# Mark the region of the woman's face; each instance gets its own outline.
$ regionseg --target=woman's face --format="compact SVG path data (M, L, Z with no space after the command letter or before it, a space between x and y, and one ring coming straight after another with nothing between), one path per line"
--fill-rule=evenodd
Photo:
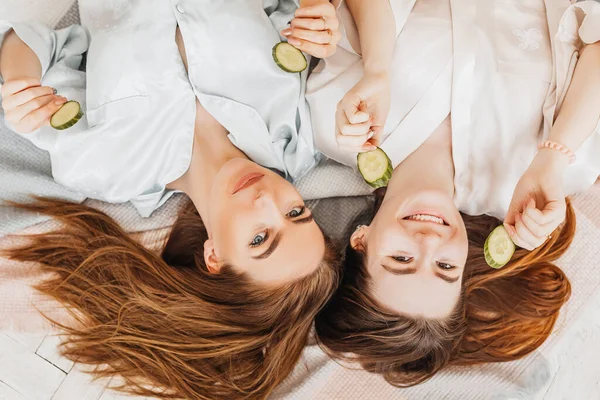
M210 238L205 244L205 259L210 270L214 270L224 263L231 265L238 271L246 273L254 279L266 283L279 284L305 276L317 269L324 256L325 249L324 236L314 220L311 211L307 208L294 186L273 172L245 159L234 159L225 164L218 173L210 193L209 223L211 228Z
M366 252L367 269L371 279L371 292L380 304L393 312L434 319L447 317L455 307L461 291L461 282L468 251L468 241L464 223L451 198L441 192L423 191L408 199L386 197L370 226L357 228L350 241L354 249Z

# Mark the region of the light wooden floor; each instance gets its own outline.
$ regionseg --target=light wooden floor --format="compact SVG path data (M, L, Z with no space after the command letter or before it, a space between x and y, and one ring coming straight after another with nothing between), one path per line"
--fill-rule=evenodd
M84 372L70 361L60 356L57 349L59 338L50 334L15 334L0 333L0 400L118 400L122 399L135 400L140 400L144 398L129 396L124 396L106 388L108 381L92 381L91 376Z

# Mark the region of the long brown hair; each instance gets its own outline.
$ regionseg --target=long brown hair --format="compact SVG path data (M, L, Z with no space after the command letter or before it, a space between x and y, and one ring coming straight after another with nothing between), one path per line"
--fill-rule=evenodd
M200 217L192 205L179 216L161 256L150 251L131 238L115 221L100 211L84 206L61 201L39 199L36 203L19 207L52 216L62 222L62 229L32 236L27 245L7 251L8 258L20 261L40 263L43 271L54 273L53 278L40 284L37 289L62 303L71 310L77 322L74 326L59 325L66 333L61 352L71 360L93 366L99 377L119 375L124 379L123 391L137 395L167 398L205 399L264 399L291 371L298 360L305 345L316 314L328 300L339 282L340 257L328 241L325 256L317 270L310 275L276 288L261 287L229 266L223 266L218 274L210 274L205 265L202 248L208 236Z
M365 266L366 256L347 245L344 263L345 267L341 286L330 302L317 316L315 325L319 342L326 352L335 358L359 362L367 371L382 374L389 383L401 387L411 386L429 379L447 365L464 365L515 360L537 349L551 333L561 308L570 297L571 286L563 271L553 263L569 248L574 236L576 227L575 212L567 199L567 213L565 221L545 244L533 251L517 250L510 263L501 269L490 269L485 260L483 246L488 235L501 222L490 216L464 217L469 239L469 252L463 280L461 297L450 316L442 320L434 320L392 313L380 306L370 294L370 278Z

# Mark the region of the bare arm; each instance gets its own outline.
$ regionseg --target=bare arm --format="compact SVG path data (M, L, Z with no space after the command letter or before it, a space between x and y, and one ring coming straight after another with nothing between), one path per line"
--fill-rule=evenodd
M47 124L50 118L68 99L61 96L56 96L54 89L46 86L41 86L42 68L40 60L33 50L20 39L14 31L10 31L6 36L0 51L0 73L5 81L1 91L2 101L2 106L5 112L5 118L13 127L16 132L23 133L30 133Z
M569 158L560 152L551 150L540 150L519 181L515 189L508 213L505 220L505 225L514 242L519 246L531 250L542 245L565 218L566 209L565 196L561 177L569 162ZM573 151L577 150L585 140L592 135L600 118L600 42L585 47L582 52L564 102L550 133L549 140L563 144Z
M591 136L600 119L600 42L585 46L575 69L574 75L563 104L552 129L549 140L563 144L573 151L577 150L585 140Z
M388 73L390 68L395 45L396 36L395 38L396 29L395 22L389 0L347 0L348 7L358 28L360 38L362 55L366 73Z
M280 32L283 36L287 37L288 43L306 53L319 58L326 58L334 54L338 44L342 37L340 30L335 7L331 4L329 0L300 0L300 7L296 11L289 27Z
M391 95L390 90L390 71L396 40L396 26L389 0L346 0L359 32L364 68L364 76L343 98L338 105L336 113L336 140L339 148L349 152L360 152L372 150L379 144L379 140L389 113Z
M6 36L3 44L0 50L0 72L5 82L18 79L27 78L41 79L42 71L42 67L40 61L35 53L11 30Z

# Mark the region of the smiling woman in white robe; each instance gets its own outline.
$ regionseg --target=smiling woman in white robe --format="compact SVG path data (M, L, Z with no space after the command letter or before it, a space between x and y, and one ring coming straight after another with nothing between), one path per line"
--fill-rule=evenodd
M339 358L349 354L371 372L381 373L392 384L403 386L419 383L449 364L469 364L511 360L529 354L546 340L570 291L568 279L553 262L567 250L575 232L575 216L565 196L585 190L597 180L600 167L600 2L586 1L573 4L566 0L460 0L432 1L372 0L368 6L358 0L348 0L338 7L346 34L336 55L320 63L309 79L307 92L314 128L316 147L327 156L355 168L357 153L380 146L392 161L394 172L380 205L369 224L358 226L347 245L344 278L340 290L315 322L320 342ZM513 242L520 247L507 265L497 271L486 265L483 242L492 229L501 224L501 218Z

